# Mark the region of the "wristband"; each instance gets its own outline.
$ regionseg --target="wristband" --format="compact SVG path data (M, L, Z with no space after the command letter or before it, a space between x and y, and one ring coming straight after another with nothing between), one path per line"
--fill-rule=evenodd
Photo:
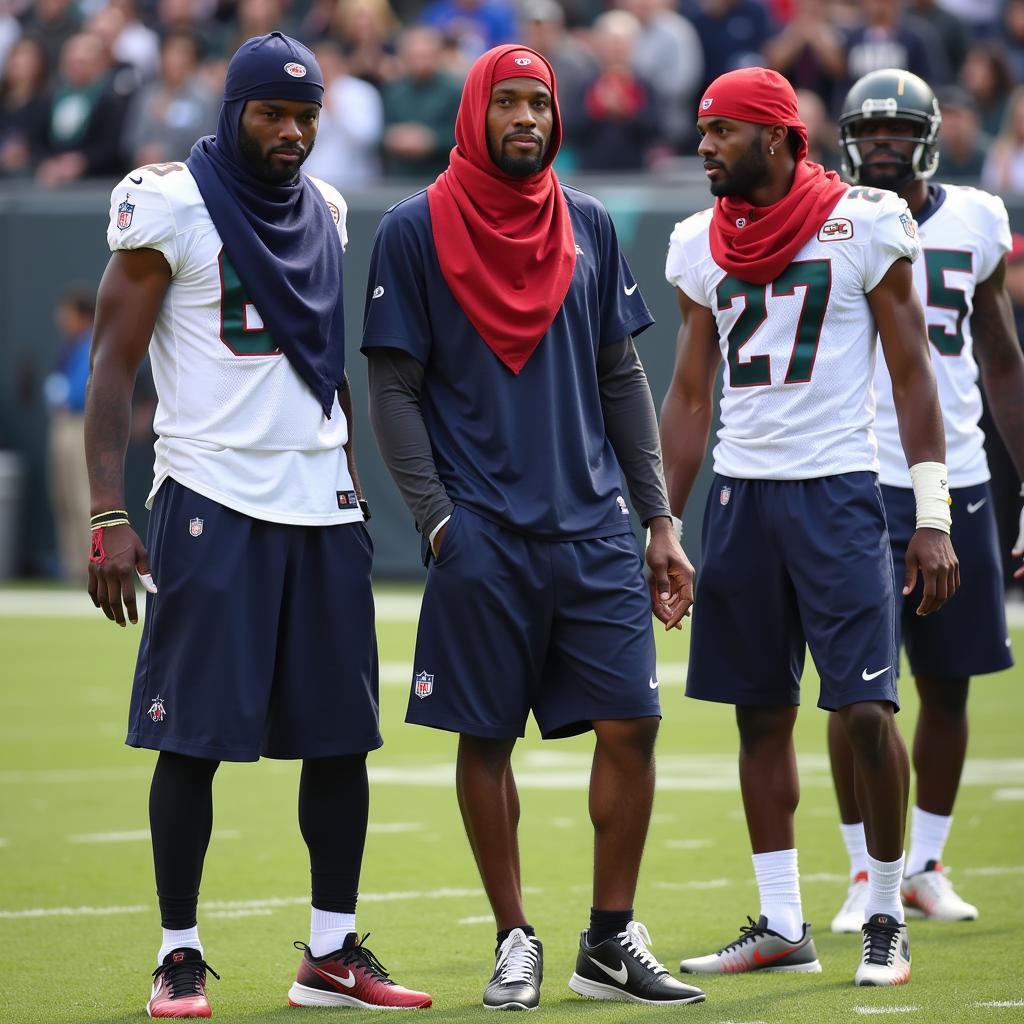
M100 566L105 563L107 556L103 542L104 527L97 527L91 531L91 543L89 561L92 565Z
M129 520L127 516L127 511L123 509L116 509L94 515L90 519L90 526L92 530L99 528L118 525L129 524Z
M922 462L909 467L916 503L916 529L929 528L936 529L948 534L951 528L950 499L948 489L947 469L945 464L935 462Z

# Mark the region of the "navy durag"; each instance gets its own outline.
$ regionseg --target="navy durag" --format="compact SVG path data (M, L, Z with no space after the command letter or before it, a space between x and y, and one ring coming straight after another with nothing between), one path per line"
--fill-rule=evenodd
M300 172L293 181L278 185L265 183L250 172L238 144L240 118L246 102L253 99L282 100L323 103L323 76L312 52L299 42L278 32L247 40L230 60L216 136L205 136L195 143L187 162L228 255L271 336L330 417L337 391L344 377L345 347L342 283L342 248L335 223L321 192Z

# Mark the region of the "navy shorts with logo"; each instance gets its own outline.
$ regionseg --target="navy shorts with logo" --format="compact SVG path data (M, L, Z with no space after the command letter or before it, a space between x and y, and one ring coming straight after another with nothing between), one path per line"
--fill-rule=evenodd
M378 724L378 668L371 584L372 543L363 523L313 527L277 524L250 518L167 479L156 496L150 520L148 542L151 571L159 593L147 595L146 616L136 668L127 739L128 745L228 761L253 761L259 758L316 758L369 751L382 745Z
M531 710L544 739L573 735L589 730L593 721L660 716L650 598L633 533L582 541L542 541L515 533L459 505L445 531L439 559L430 564L420 616L407 721L475 736L495 738L522 736Z
M801 481L743 480L714 476L704 516L702 562L695 597L686 695L736 705L769 706L798 705L806 647L810 650L821 680L818 706L832 711L863 700L888 700L898 709L893 566L880 491L875 473L858 472Z
M903 599L899 624L913 675L952 680L1000 671L1013 665L1006 620L1002 571L992 496L988 482L974 486L950 490L953 499L951 541L960 565L961 586L955 596L938 611L922 618L914 613L921 600L923 584L920 580L914 593ZM881 487L891 539L895 576L902 590L907 546L915 530L916 506L912 489Z

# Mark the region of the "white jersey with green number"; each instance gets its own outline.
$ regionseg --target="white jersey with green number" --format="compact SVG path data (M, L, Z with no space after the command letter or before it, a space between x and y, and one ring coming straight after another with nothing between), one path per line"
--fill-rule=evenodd
M171 281L156 321L149 352L157 396L154 480L148 504L167 477L223 505L262 520L303 525L322 525L361 520L361 513L350 499L353 487L343 447L349 430L336 396L330 418L262 324L258 297L246 294L205 205L195 180L184 163L166 163L134 169L113 189L107 238L111 251L145 248L160 251L170 267ZM325 199L345 246L347 205L331 185L311 178Z
M709 243L710 209L678 223L672 232L666 266L667 280L715 315L724 367L720 410L721 424L713 454L716 473L737 478L787 480L811 479L850 472L879 470L873 427L875 407L871 384L876 356L876 329L866 297L898 258L916 259L919 251L915 225L904 200L888 191L852 188L838 201L831 216L770 285L748 284L726 273L713 259Z
M986 482L990 477L979 420L984 406L978 385L978 368L974 358L971 322L976 285L990 277L1012 245L1007 212L1002 200L986 192L967 187L931 186L931 211L917 227L924 257L914 267L914 284L925 308L932 359L945 430L949 488L963 488ZM881 483L892 486L912 487L906 459L900 443L891 379L881 359L875 373L877 412L875 430L878 439Z

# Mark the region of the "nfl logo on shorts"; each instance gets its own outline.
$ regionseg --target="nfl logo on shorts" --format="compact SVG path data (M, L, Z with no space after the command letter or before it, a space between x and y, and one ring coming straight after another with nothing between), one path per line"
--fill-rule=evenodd
M417 697L421 699L428 697L432 694L434 676L424 671L420 671L414 675L414 692Z
M731 486L723 486L721 489L719 499L721 505L724 506L728 505L731 497Z
M189 532L192 537L197 538L203 533L204 521L202 518L196 517L189 520Z
M127 198L118 207L117 227L122 231L127 229L131 224L135 205L128 202Z

